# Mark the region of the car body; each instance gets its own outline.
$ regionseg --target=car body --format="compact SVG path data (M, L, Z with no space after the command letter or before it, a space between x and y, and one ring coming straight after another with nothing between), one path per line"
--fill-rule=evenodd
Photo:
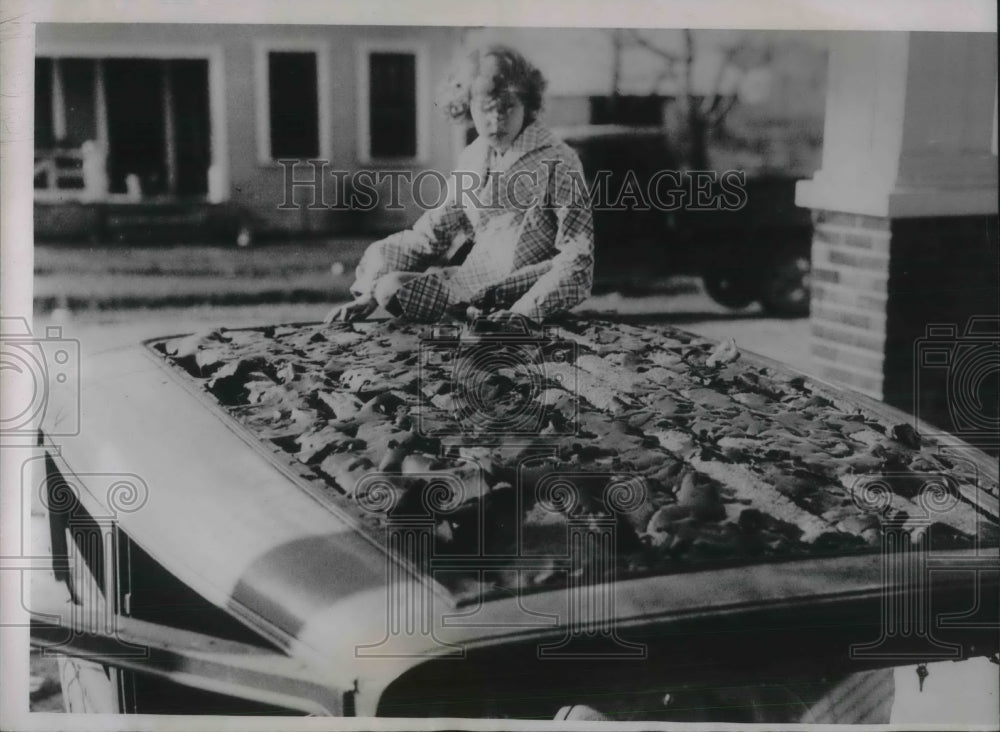
M808 312L812 225L810 212L795 205L796 175L777 171L684 171L663 127L610 125L561 126L554 131L579 153L594 203L594 212L597 267L599 272L626 274L641 270L650 275L689 273L701 275L709 296L727 307L740 308L758 300L768 313L783 316L799 316Z
M91 356L85 367L79 435L44 440L43 499L48 511L55 572L72 597L62 608L33 608L32 642L62 654L64 690L72 710L160 713L639 719L714 721L865 720L856 702L826 713L845 682L917 662L995 657L998 632L980 619L996 615L996 464L958 441L946 447L971 467L944 490L984 529L967 530L966 541L911 556L933 569L933 583L916 585L877 541L864 550L712 557L685 565L686 554L658 554L662 564L640 570L622 565L598 575L559 550L516 555L436 551L442 523L417 512L395 516L364 502L378 492L347 491L321 472L328 463L296 458L283 425L299 418L274 401L275 429L265 435L250 416L272 413L219 395L223 378L240 372L242 362L219 354L230 346L276 343L264 361L310 349L319 362L351 353L355 365L289 369L286 382L352 386L358 368L412 385L409 364L388 368L398 338L417 337L403 325L363 324L297 325L164 338ZM591 349L605 335L620 333L621 349L639 348L680 373L694 372L705 404L727 391L715 379L767 375L871 423L913 424L912 418L872 401L802 377L767 359L744 353L735 361L703 339L671 329L577 322L558 332L572 335L574 380L585 400L580 419L598 412L599 377L583 367L613 353ZM935 617L967 615L977 622L936 625L886 635L885 611L914 593L931 604ZM572 520L543 517L534 536L575 535ZM693 466L705 461L689 446L655 448L665 461L680 449ZM513 431L505 446L520 451L533 442ZM740 506L751 493L726 502L745 518L759 515ZM369 470L398 478L390 459ZM622 396L627 392L624 366L613 374ZM489 531L497 514L482 514L479 530ZM483 579L502 571L515 573L510 582ZM606 515L584 511L590 529ZM551 574L554 565L561 580L521 580ZM485 492L466 505L489 506ZM446 347L467 336L448 332ZM771 490L762 481L740 490ZM878 472L896 490L891 471ZM372 394L390 388L367 382ZM581 462L578 476L593 476Z

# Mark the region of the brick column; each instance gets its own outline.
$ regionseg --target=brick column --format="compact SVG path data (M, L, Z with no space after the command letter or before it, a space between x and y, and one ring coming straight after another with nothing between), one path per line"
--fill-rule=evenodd
M916 350L932 325L952 325L960 339L971 318L1000 313L997 220L996 93L996 36L992 34L900 33L837 33L832 41L822 167L811 180L798 183L797 203L814 210L815 226L812 253L811 351L817 373L948 428L948 389L922 380ZM994 365L992 382L985 383L995 401L997 369Z
M881 398L885 378L883 368L885 356L890 248L890 221L883 218L829 211L817 210L815 218L812 252L810 323L811 342L810 350L820 376L847 384L859 391Z
M915 379L921 367L917 359L916 343L927 335L929 325L954 325L960 340L970 317L996 315L999 311L998 216L946 216L927 218L888 218L821 210L816 212L812 257L811 352L818 375L844 384L938 424L947 424L947 390L939 384L918 394Z

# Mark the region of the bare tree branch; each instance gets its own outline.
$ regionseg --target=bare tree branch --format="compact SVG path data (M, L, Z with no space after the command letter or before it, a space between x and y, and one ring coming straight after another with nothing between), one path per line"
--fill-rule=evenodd
M650 92L652 94L658 94L664 81L668 78L675 75L674 74L673 68L665 65L660 71L653 83Z
M677 67L682 61L680 56L657 46L643 36L637 30L631 29L629 33L629 40L633 45L653 54L663 61L663 65L652 85L650 93L655 94L659 92L662 84L666 79L677 76Z
M656 45L638 31L633 29L631 33L633 42L638 46L656 55L671 64L675 64L681 61L680 56Z
M666 79L674 79L678 86L675 95L676 112L683 117L686 130L689 163L696 167L706 164L708 138L722 123L739 101L739 97L735 90L725 91L723 87L727 74L735 72L737 84L752 67L770 61L771 47L761 48L740 40L720 50L722 57L711 86L700 95L694 85L694 62L697 51L695 33L689 29L682 30L683 46L678 53L660 47L637 30L623 31L615 40L615 63L621 64L621 55L626 47L638 47L658 57L663 63L653 83L652 93L657 93ZM621 69L619 65L612 70L613 78L620 80Z
M726 71L730 68L734 66L734 59L740 51L739 46L731 46L725 50L710 91L703 99L701 110L703 114L707 116L715 113L723 99L727 95L722 94L722 84Z
M621 93L621 82L622 54L624 43L622 30L618 29L610 30L611 37L613 58L612 63L612 72L611 89L613 97Z
M693 67L694 53L694 40L692 31L686 28L683 32L685 44L684 73L684 94L692 112L694 111Z
M715 110L710 116L710 124L714 127L720 125L738 101L738 95L735 93L728 95L727 100L725 105Z

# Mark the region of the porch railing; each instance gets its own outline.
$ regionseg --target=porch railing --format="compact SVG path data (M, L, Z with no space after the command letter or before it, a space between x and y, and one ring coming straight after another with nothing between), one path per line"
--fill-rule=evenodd
M87 140L78 148L61 146L57 147L36 149L34 160L34 188L36 197L61 199L68 198L89 201L105 200L108 196L107 158L104 147L95 141Z
M63 191L70 190L82 192L86 187L84 168L84 155L81 149L65 148L35 150L34 167L34 187L36 191Z

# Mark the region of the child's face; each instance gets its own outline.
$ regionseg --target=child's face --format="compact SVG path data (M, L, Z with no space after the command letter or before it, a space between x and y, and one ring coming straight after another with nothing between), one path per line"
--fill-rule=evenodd
M471 114L477 134L486 139L489 144L502 152L509 148L511 144L521 131L525 121L525 108L517 94L509 91L483 93L474 89L470 102Z

